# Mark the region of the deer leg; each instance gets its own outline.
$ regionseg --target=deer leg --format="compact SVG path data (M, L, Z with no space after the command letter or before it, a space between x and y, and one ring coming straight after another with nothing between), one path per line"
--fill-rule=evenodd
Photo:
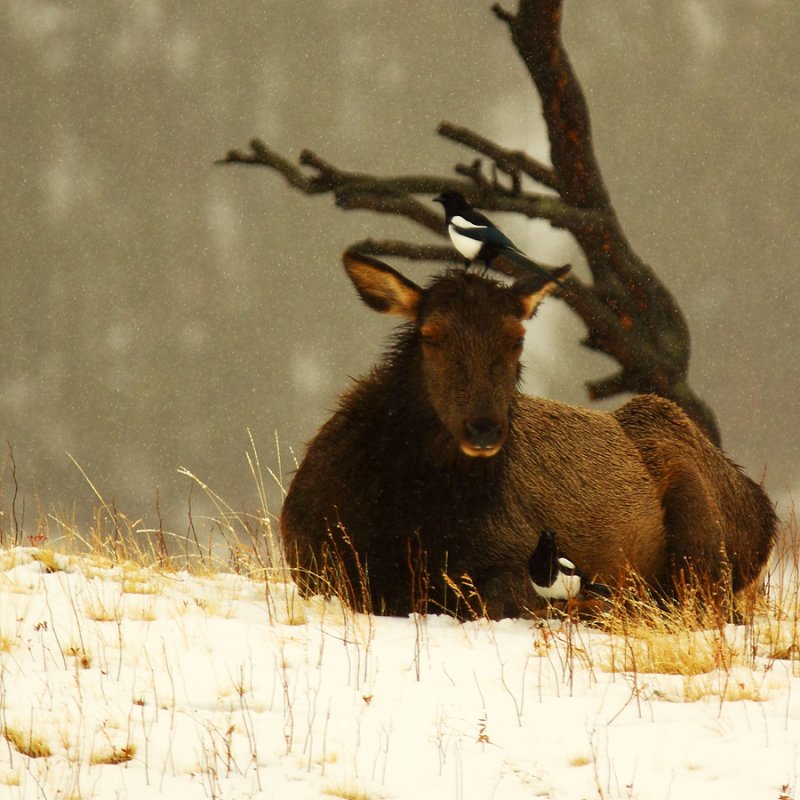
M690 465L682 465L672 471L662 498L662 503L667 541L669 567L671 571L670 580L666 582L677 593L688 584L695 584L699 578L711 588L730 578L730 566L725 552L721 515L699 472Z

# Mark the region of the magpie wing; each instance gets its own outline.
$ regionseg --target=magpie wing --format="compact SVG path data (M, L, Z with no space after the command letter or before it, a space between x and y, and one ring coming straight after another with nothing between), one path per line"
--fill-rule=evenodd
M510 250L522 254L509 238L498 229L494 227L484 226L466 226L459 224L454 220L450 222L454 230L461 235L483 243L488 244L500 250Z
M529 259L511 240L496 227L488 227L459 224L454 217L450 224L453 230L463 236L488 245L496 251L519 264L535 271L550 281L555 282L558 286L563 288L563 283L555 276L538 264Z

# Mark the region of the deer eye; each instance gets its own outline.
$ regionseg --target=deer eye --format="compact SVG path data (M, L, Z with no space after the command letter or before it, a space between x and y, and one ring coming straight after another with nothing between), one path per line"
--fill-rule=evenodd
M436 333L430 329L426 328L421 328L420 334L423 345L433 348L439 347L440 339Z

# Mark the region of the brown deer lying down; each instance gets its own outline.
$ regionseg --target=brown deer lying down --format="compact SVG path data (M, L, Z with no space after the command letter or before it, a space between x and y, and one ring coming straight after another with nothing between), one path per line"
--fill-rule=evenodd
M448 271L422 289L381 261L349 251L343 257L346 271L364 302L375 310L406 318L383 361L342 396L340 407L310 443L284 503L281 520L283 550L304 593L340 593L351 606L391 615L426 610L465 614L464 601L496 618L519 615L538 604L528 573L528 561L544 528L557 530L561 548L589 580L615 586L632 571L657 592L669 595L688 573L716 582L729 576L734 592L756 580L775 539L776 518L767 494L726 458L675 404L655 396L638 396L614 412L595 411L521 394L518 388L525 322L555 284L535 275L508 286L461 269Z

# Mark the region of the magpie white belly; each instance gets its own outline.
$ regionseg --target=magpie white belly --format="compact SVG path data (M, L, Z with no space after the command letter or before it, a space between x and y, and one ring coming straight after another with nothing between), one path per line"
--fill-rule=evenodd
M462 256L470 261L475 259L480 251L483 243L462 234L455 230L453 225L449 225L449 232L452 243Z

